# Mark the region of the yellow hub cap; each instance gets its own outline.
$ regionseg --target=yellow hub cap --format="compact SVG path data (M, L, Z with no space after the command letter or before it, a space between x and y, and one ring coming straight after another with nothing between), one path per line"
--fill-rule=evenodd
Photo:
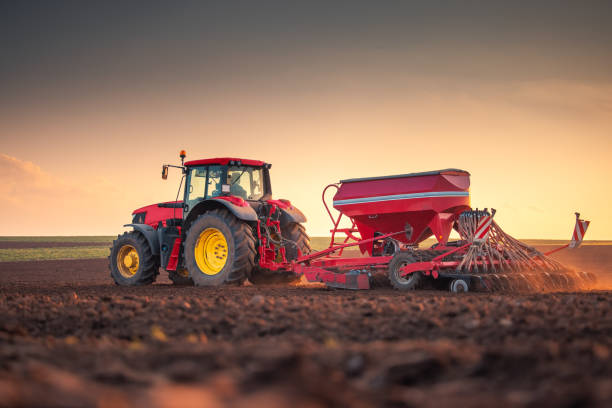
M129 278L134 276L138 270L139 264L139 257L138 253L135 248L131 245L124 245L119 249L117 256L117 265L118 269L122 276Z
M221 231L215 228L208 228L201 232L196 243L194 251L195 259L200 271L207 275L215 275L221 271L227 262L228 250L228 246L227 241Z

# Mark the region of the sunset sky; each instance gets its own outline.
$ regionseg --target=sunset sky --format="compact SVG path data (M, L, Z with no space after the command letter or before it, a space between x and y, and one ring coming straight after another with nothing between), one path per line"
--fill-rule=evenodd
M470 171L472 206L497 208L497 222L515 237L570 239L575 210L591 221L588 239L612 239L612 1L532 2L448 1L400 2L238 2L111 2L13 1L0 4L0 205L0 235L106 235L120 233L134 208L175 198L180 177L176 171L165 181L160 178L161 164L179 162L178 150L187 149L188 159L233 156L270 161L274 196L289 199L308 216L307 231L312 235L327 235L330 224L319 197L325 185L346 178L386 175L454 167Z

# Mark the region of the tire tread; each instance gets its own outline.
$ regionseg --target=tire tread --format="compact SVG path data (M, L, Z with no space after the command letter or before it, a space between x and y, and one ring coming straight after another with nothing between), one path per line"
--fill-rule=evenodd
M126 286L136 286L152 284L156 279L159 272L159 266L155 256L152 253L147 240L142 234L136 231L131 231L118 235L110 249L110 253L108 257L110 274L116 284ZM117 268L115 272L116 265L113 265L113 258L116 258L116 252L113 251L119 249L123 244L128 243L136 243L136 249L139 253L139 261L143 268L138 270L141 271L135 280L131 282L119 280L115 274L120 274Z

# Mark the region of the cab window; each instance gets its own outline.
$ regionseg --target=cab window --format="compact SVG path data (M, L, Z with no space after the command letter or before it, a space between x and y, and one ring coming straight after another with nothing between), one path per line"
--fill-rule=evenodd
M205 196L206 186L206 167L194 167L189 170L188 178L187 193L187 204L190 208L192 207Z
M263 178L262 169L255 167L232 166L228 168L227 182L230 186L230 192L232 195L240 197L246 200L258 200L262 198L263 194Z
M223 166L208 166L208 185L207 194L206 198L211 198L216 197L222 195L222 184Z
M186 204L191 208L200 201L206 198L215 197L221 195L222 166L203 166L189 168Z

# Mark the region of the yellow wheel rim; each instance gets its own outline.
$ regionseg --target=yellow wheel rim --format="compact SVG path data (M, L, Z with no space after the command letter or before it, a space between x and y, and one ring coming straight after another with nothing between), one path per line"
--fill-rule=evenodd
M139 264L139 257L138 253L135 248L131 245L124 245L119 249L117 256L117 266L120 273L123 277L130 278L134 276L138 270Z
M228 247L227 241L221 231L215 228L206 228L199 236L195 246L194 253L196 262L201 272L207 275L216 275L223 269L227 261Z

